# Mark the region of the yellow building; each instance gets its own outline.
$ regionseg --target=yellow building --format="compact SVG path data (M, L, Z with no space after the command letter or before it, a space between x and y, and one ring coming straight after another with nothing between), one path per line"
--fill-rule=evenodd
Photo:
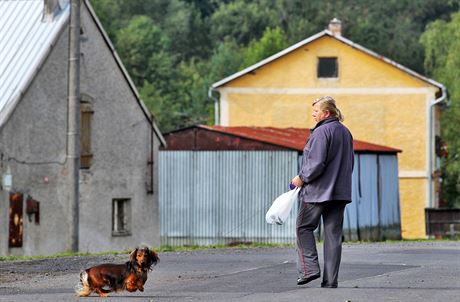
M345 125L349 128L356 139L396 148L403 150L399 157L400 198L402 236L406 239L425 238L425 207L437 207L438 202L439 180L436 172L435 137L440 131L439 121L442 105L446 103L446 90L444 86L357 44L341 36L340 21L333 19L328 29L306 39L258 63L213 84L210 91L217 91L221 96L216 102L216 124L229 126L313 127L314 123L311 117L311 103L316 97L330 95L334 97L345 116Z

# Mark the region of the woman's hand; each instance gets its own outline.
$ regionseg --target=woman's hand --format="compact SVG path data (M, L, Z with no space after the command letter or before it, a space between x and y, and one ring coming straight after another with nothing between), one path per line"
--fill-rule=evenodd
M291 183L295 185L297 187L302 187L304 183L303 182L300 178L299 176L295 176L291 181Z

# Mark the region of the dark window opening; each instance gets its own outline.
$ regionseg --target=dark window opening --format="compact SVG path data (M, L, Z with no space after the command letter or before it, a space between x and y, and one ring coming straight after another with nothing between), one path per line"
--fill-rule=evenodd
M112 235L117 236L126 236L131 234L130 231L131 217L130 219L131 213L131 208L130 199L113 199L112 206Z
M319 58L318 60L317 77L320 78L337 78L338 76L338 62L336 57L330 57L328 58Z

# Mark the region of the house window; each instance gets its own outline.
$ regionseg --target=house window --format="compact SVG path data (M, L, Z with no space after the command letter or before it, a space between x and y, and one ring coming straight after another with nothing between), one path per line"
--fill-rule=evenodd
M92 117L94 112L92 108L92 99L86 95L82 95L80 103L80 111L81 115L80 120L80 169L90 169L93 156L91 148Z
M130 230L131 218L131 199L113 199L112 204L112 236L127 236L131 234Z
M337 78L338 76L338 61L336 57L321 57L323 58L318 58L317 75L318 78Z

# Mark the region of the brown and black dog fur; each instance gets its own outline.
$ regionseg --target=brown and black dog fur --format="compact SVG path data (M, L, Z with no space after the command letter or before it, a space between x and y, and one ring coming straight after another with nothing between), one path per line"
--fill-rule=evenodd
M157 253L147 248L140 249L136 248L130 255L129 261L124 264L103 264L95 266L85 270L80 273L80 281L76 288L76 292L78 296L89 296L92 292L96 292L101 297L106 297L110 292L114 292L126 290L130 292L140 291L144 290L144 285L147 279L147 273L160 261Z

